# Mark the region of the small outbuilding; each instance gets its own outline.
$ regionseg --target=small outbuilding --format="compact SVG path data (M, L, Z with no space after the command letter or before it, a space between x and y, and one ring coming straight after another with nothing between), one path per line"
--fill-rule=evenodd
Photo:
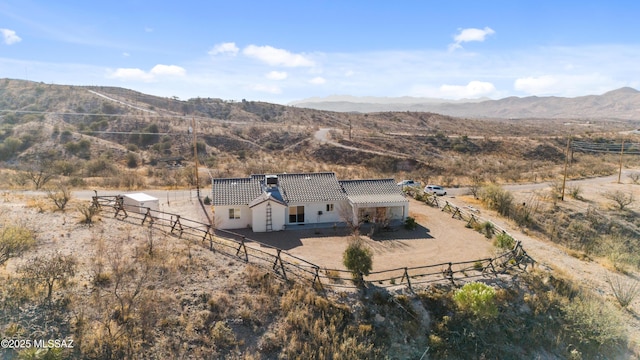
M130 211L140 213L146 213L148 208L152 210L159 211L159 199L147 194L143 193L132 193L122 195L123 199L123 206L126 211Z

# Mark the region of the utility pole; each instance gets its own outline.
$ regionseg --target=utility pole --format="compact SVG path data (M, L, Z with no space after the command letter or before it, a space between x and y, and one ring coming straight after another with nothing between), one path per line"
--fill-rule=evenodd
M569 152L571 140L570 136L567 141L566 154L565 158L564 175L563 179L562 188L561 200L564 201L565 189L567 176L567 172L569 159Z
M624 137L622 140L620 153L619 168L619 172L618 179L617 183L620 184L621 182L621 175L623 162L624 146Z
M192 117L193 140L193 142L194 162L195 166L195 176L196 188L197 198L200 199L199 181L198 166L197 142L195 117Z

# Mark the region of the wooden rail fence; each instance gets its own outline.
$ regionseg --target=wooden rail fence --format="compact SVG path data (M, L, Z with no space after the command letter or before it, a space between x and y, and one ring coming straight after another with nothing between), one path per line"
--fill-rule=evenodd
M316 289L352 289L357 287L352 281L352 272L340 269L326 269L283 250L231 231L214 229L211 225L185 218L178 214L129 205L125 207L122 196L100 196L96 194L92 200L92 206L103 213L110 212L115 219L143 226L150 226L174 237L197 243L213 252L219 253L262 268L272 272L284 280L300 280L311 283ZM441 282L449 282L453 284L459 281L463 282L476 278L496 277L513 269L525 270L533 261L521 246L520 242L516 242L514 248L494 258L486 258L470 261L452 262L414 267L404 267L373 272L363 277L366 283L385 288L405 286L413 291L415 286ZM459 216L464 220L466 216L464 212L447 203L449 208L443 207L443 211L452 211L454 217Z

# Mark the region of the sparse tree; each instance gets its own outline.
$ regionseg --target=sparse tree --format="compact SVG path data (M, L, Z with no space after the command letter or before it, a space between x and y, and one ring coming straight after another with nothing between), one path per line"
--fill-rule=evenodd
M52 168L51 163L47 160L39 160L35 163L25 168L21 175L27 182L32 182L34 185L36 190L39 190L47 184L51 180L56 176Z
M640 172L635 172L628 175L628 176L631 180L633 184L640 184Z
M22 266L18 269L26 283L34 287L45 284L46 292L46 300L50 303L52 296L54 287L57 285L65 287L69 279L75 275L76 267L76 259L71 255L63 255L56 252L52 257L34 257L30 259Z
M482 187L484 183L484 179L481 174L476 173L471 175L471 184L469 187L469 192L473 195L475 199L478 199L480 190Z
M604 197L612 201L619 210L623 210L634 202L633 193L626 193L617 189L616 191L612 191L604 193Z

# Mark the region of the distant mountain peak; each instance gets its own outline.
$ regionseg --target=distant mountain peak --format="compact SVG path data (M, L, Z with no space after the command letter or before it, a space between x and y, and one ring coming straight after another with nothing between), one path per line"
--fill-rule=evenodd
M634 95L640 93L638 90L631 87L624 87L604 93L603 96L620 95Z

